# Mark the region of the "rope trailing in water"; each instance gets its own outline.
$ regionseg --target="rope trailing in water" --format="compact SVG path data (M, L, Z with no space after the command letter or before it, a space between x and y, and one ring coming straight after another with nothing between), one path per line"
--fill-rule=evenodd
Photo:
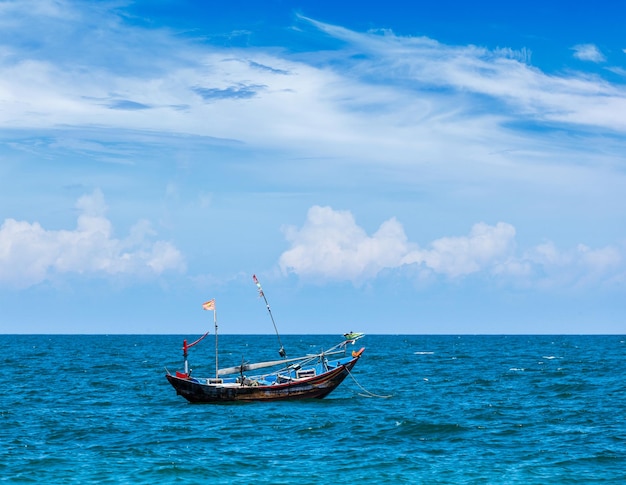
M362 386L360 384L353 375L350 371L351 370L346 369L351 378L352 378L357 385L365 394L359 393L360 396L365 397L373 397L378 398L387 399L392 397L392 395L378 395L371 392L366 389Z

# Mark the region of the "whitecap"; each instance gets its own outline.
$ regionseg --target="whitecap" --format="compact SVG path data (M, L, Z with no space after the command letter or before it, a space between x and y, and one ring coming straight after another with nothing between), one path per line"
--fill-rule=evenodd
M413 353L415 354L413 355L433 355L434 353L435 352L427 351L417 351Z

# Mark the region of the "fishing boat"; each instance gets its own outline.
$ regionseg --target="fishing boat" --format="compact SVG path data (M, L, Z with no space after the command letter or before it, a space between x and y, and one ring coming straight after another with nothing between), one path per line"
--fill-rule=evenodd
M278 338L280 359L253 363L242 362L238 365L219 369L218 330L214 299L203 304L204 309L213 311L215 330L215 375L210 377L193 377L188 362L188 351L204 339L209 332L190 344L184 339L183 346L184 369L173 374L166 370L166 378L180 396L192 403L218 403L238 401L267 401L323 398L336 389L349 374L363 353L364 348L349 352L348 348L365 335L351 333L351 339L345 335L343 340L335 346L317 353L289 359L282 343L268 302L257 278L252 276L260 294L264 299ZM265 368L266 372L248 374Z

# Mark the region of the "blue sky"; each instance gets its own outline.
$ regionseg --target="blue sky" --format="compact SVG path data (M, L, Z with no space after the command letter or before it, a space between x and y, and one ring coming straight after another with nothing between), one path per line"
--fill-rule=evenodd
M201 333L212 324L212 313L202 311L201 303L215 297L221 333L273 333L273 327L251 277L259 276L281 333L341 333L350 330L372 333L624 333L626 324L626 1L579 5L563 2L487 2L167 1L18 1L0 2L0 333Z

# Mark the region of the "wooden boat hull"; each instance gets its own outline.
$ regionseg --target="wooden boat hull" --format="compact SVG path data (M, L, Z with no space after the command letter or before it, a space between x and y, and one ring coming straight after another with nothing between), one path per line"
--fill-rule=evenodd
M360 353L348 362L326 372L306 379L296 379L285 383L268 385L215 384L207 383L207 379L196 379L168 374L165 376L177 393L192 403L213 403L243 401L268 401L324 398L340 385L360 358Z

